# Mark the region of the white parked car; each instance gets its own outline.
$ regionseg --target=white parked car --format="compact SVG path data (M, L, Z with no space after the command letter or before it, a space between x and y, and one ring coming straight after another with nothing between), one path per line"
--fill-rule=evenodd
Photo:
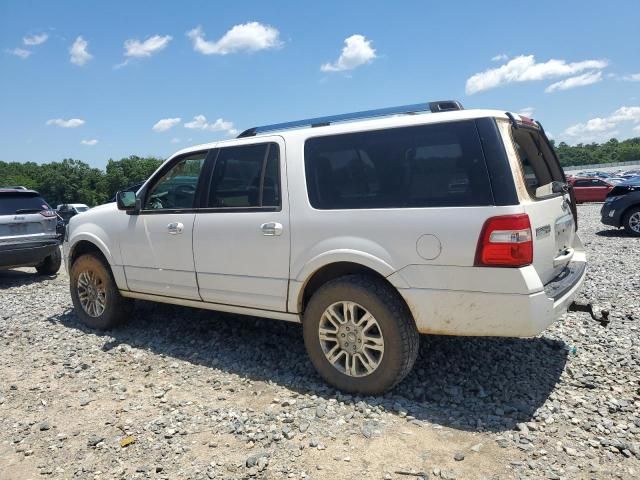
M576 233L575 211L560 164L539 123L518 115L491 110L464 110L458 102L446 101L307 120L250 129L233 139L183 149L167 160L137 192L119 192L116 204L102 205L71 219L64 245L65 263L70 272L71 292L77 315L91 327L107 329L126 319L133 298L301 322L308 355L323 379L341 390L369 394L383 392L401 381L413 367L421 334L530 337L539 333L565 312L585 278L586 259L583 247Z

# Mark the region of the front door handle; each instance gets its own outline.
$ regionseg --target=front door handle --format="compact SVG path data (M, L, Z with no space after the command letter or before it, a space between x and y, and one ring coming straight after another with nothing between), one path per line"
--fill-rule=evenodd
M167 227L168 233L173 235L182 233L184 229L184 225L180 222L172 222L167 225Z
M283 229L283 225L277 222L268 222L262 224L260 228L264 236L278 236L282 234Z

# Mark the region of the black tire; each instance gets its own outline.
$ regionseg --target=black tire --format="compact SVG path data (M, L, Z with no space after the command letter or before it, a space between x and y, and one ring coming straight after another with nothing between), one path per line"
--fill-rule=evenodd
M640 207L633 207L626 212L623 218L623 226L626 232L631 235L636 236L640 236L640 231L638 226L635 227L636 229L632 226L632 218L637 218L640 214Z
M91 254L86 254L79 257L71 266L70 279L70 291L75 311L77 315L84 324L94 329L105 330L113 328L124 322L132 312L134 300L123 297L120 293L114 281L110 270L103 260ZM82 305L80 299L78 279L83 272L94 276L99 284L104 290L104 310L97 315L90 315Z
M59 270L61 266L62 258L61 253L59 247L56 247L54 251L48 256L39 264L35 267L38 274L43 275L55 275Z
M304 342L309 356L314 366L322 378L331 385L345 392L367 395L380 394L392 388L404 379L414 365L419 350L419 336L412 317L406 305L396 291L382 280L372 276L360 275L349 275L328 282L313 294L304 312L303 325ZM336 303L349 301L355 303L372 314L379 325L379 334L384 342L384 351L377 367L371 373L360 376L351 376L341 371L328 360L323 350L319 335L319 330L322 318L326 309Z

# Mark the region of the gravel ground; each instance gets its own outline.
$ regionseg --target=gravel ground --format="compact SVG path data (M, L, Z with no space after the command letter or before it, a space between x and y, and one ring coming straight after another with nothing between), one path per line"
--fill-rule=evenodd
M398 387L386 396L360 398L343 395L321 383L306 356L299 325L140 302L127 326L103 334L84 329L72 312L66 273L44 280L28 270L0 272L0 479L56 478L105 479L220 479L224 478L405 479L609 478L634 479L640 477L640 346L639 338L640 241L599 224L599 205L579 205L581 236L589 253L590 269L581 297L611 311L612 322L606 329L582 314L570 313L536 339L424 337L414 372Z

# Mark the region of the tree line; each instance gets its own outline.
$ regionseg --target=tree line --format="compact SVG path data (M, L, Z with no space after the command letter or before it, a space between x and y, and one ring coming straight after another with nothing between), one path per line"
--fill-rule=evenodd
M146 157L130 156L119 160L109 160L105 170L94 168L81 160L71 159L42 164L31 162L21 163L0 161L0 186L11 186L18 185L37 190L53 205L64 203L84 203L92 207L105 202L119 190L143 181L160 166L163 160L155 157ZM578 144L574 146L561 142L557 145L552 141L563 166L599 164L640 160L640 137L619 141L615 137L604 143Z
M63 203L84 203L93 206L104 203L118 191L145 180L159 167L163 160L155 157L145 157L132 156L119 160L109 160L105 170L94 168L85 162L73 159L65 159L60 162L55 162L40 164L33 162L20 163L0 161L0 186L22 186L39 191L46 200L53 206Z

